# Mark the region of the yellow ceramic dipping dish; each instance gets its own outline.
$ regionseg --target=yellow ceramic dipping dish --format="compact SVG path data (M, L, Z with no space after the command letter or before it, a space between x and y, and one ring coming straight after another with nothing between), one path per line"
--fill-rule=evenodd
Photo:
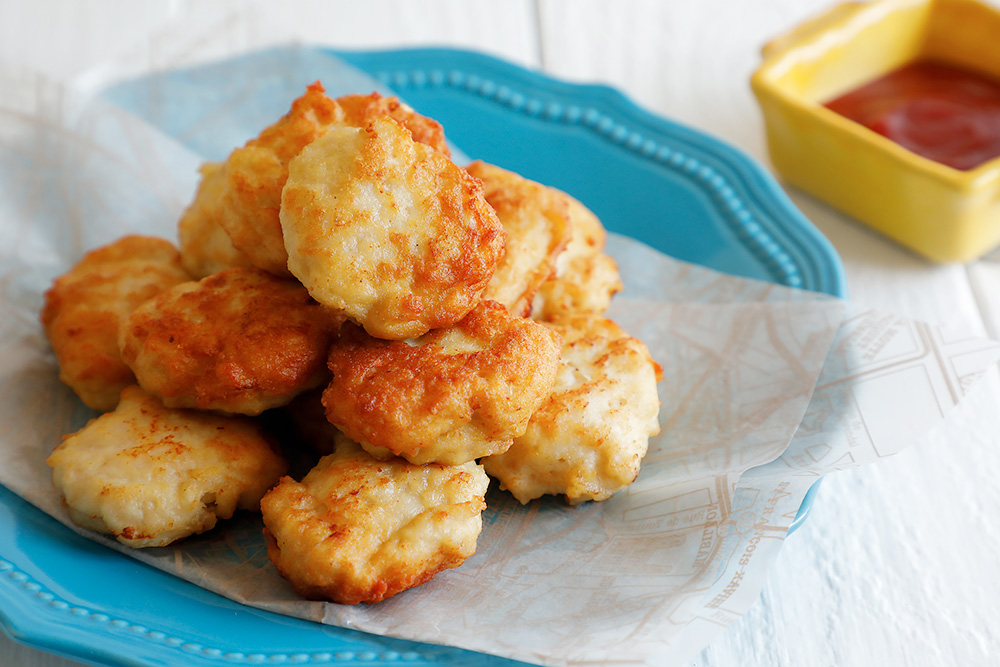
M763 113L772 163L783 179L833 205L889 237L938 262L965 262L976 258L1000 244L1000 159L994 159L968 171L954 169L920 156L869 129L824 107L825 103L910 62L928 58L1000 79L1000 11L972 0L877 0L873 2L841 4L764 47L762 65L753 75L752 86Z

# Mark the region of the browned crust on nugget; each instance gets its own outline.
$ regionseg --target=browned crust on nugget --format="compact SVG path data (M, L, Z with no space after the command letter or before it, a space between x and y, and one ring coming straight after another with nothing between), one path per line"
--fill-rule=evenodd
M446 157L451 157L450 149L445 139L443 128L439 122L418 113L395 97L385 97L376 92L366 95L348 95L337 98L337 103L343 108L347 122L358 127L364 127L378 116L387 115L391 117L409 130L414 140L435 149Z
M118 347L119 327L137 306L168 288L190 279L181 266L179 252L170 242L159 238L133 235L87 253L71 270L56 279L46 294L40 320L60 365L60 379L74 390L88 407L105 412L117 406L121 389L135 382L132 371L122 359Z
M223 202L222 197L225 191L226 177L223 163L204 163L200 169L201 179L194 199L184 212L178 224L178 236L183 267L196 280L229 268L248 267L252 264L245 254L235 248L228 234L221 224Z
M511 312L525 316L530 313L533 296L542 284L554 274L557 258L569 242L572 234L567 200L558 191L525 178L514 172L476 160L465 168L469 173L483 182L485 199L492 206L506 231L505 253L482 297L503 303Z
M122 329L120 344L123 356L144 389L162 398L168 407L187 407L253 415L289 402L294 396L325 381L324 363L329 342L342 319L312 300L302 286L256 269L229 269L199 281L180 285L137 309Z
M540 286L533 301L531 315L534 319L550 321L566 316L578 314L600 314L606 311L614 295L621 291L623 287L615 260L604 251L607 233L599 218L582 203L563 192L555 190L566 203L572 230L572 239L557 259L555 273Z
M344 111L326 95L322 86L318 82L309 86L305 94L295 100L287 114L241 148L234 150L226 162L226 184L220 221L236 248L247 255L255 266L278 275L287 275L287 259L281 239L279 215L282 188L287 178L287 163L312 141L326 133L330 125L344 120Z
M440 461L455 464L507 449L511 439L523 433L532 414L545 399L554 381L559 357L560 340L556 333L529 320L513 316L496 302L482 302L454 327L436 330L414 341L385 341L369 336L356 327L345 325L342 335L331 347L329 367L334 376L323 397L329 421L366 447L381 448L414 462Z
M462 466L412 465L398 458L384 463L373 458L343 437L335 453L324 458L300 483L286 476L261 502L270 561L299 594L309 599L328 600L344 604L374 603L425 583L443 570L456 567L475 552L488 480L481 467L471 462Z
M477 303L503 252L505 232L494 211L482 197L482 184L438 152L413 141L407 130L391 118L381 116L363 129L341 128L316 141L294 159L283 195L281 218L291 271L319 302L343 311L372 335L393 340L413 337L458 321Z
M254 266L281 276L289 275L279 219L282 191L288 176L288 163L306 146L338 125L363 127L379 116L388 115L404 125L418 142L425 142L446 156L450 155L440 124L418 114L395 98L387 98L377 94L348 96L334 100L327 96L322 85L318 82L309 85L304 94L294 101L288 113L243 147L233 151L226 163L226 187L223 193L221 223L237 249L248 256Z

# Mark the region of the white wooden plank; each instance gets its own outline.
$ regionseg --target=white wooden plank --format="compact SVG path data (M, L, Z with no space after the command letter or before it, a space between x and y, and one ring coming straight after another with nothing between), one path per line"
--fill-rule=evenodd
M291 0L282 3L249 5L241 0L134 2L127 0L95 0L85 3L63 0L49 0L41 2L0 2L0 59L27 63L53 78L69 80L103 60L127 54L147 66L164 66L164 52L174 58L186 48L198 50L198 38L207 28L218 32L215 38L229 53L295 39L305 42L353 48L394 48L408 46L446 45L484 51L528 67L538 66L538 41L534 7L530 0L511 0L501 3L428 0L418 3L401 0L369 0L361 3L348 0ZM172 22L181 28L171 30L172 37L188 32L191 44L158 43L154 37ZM228 19L250 13L262 17L233 28Z
M697 2L662 2L658 0L626 0L612 3L595 0L539 0L544 67L550 74L571 80L607 83L621 90L641 105L678 121L723 137L759 156L763 154L760 118L749 87L749 76L760 63L760 49L768 39L830 4L824 0L773 0L769 2L732 2L728 0L701 0Z
M0 2L0 58L6 61L24 63L53 78L67 80L87 67L144 40L145 36L177 14L177 3L131 2L127 0L98 0L86 3L58 0L38 2Z
M281 5L280 15L294 33L306 41L352 48L391 48L446 45L491 53L525 66L536 66L538 61L538 38L534 8L531 0L517 0L501 2L468 2L464 0L426 0L419 2L404 0L379 0L360 2L349 0L298 0Z

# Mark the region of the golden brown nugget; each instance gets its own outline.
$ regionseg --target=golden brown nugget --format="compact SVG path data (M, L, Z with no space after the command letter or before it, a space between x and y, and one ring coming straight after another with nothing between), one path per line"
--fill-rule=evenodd
M161 398L166 406L194 408L252 415L289 403L295 395L324 383L328 379L325 362L328 346L343 318L311 300L303 287L294 281L279 278L258 269L229 269L198 281L181 284L136 309L121 330L120 343L123 358L133 370L138 382L145 390Z
M530 313L533 296L542 284L554 274L557 258L569 242L572 233L567 200L558 191L527 179L513 172L477 160L466 167L467 172L483 181L486 200L494 209L506 232L505 252L482 298L500 302L514 313L526 316Z
M255 266L280 276L288 276L287 258L282 239L279 218L281 192L288 174L288 162L312 141L326 133L330 126L344 121L344 111L325 94L321 84L312 84L304 95L294 101L288 113L244 146L233 151L225 163L225 187L220 221L235 247L245 254Z
M572 505L589 500L605 500L635 480L651 436L659 431L658 417L659 405L656 387L662 371L641 341L628 335L611 320L592 315L568 317L548 325L563 337L562 362L552 394L533 416L524 435L516 438L507 452L482 459L487 472L523 503L546 494L563 494Z
M59 376L89 408L101 411L114 410L123 388L136 382L133 373L121 358L118 346L119 327L137 306L163 291L190 278L182 268L179 253L171 243L163 239L143 236L127 236L109 245L93 250L65 274L57 278L46 293L41 322L59 363Z
M601 314L606 312L612 297L623 288L617 265L612 257L604 252L607 233L597 216L577 200L564 193L557 191L566 202L572 231L572 237L566 248L556 260L555 274L541 285L535 295L532 306L531 315L534 319L549 320L572 314Z
M341 435L334 453L325 457L299 483L286 476L261 501L269 559L302 597L348 604L378 602L410 588L424 584L442 570L457 567L475 552L489 480L481 466L472 462L458 466L410 464L398 458L385 462L376 460Z
M200 168L201 180L194 199L185 211L178 224L178 232L182 265L192 278L200 279L229 268L250 267L250 261L243 253L235 249L228 234L221 226L222 202L226 177L222 163L206 163Z
M347 325L331 348L329 366L334 376L323 396L328 420L379 458L398 455L413 463L439 462L455 465L508 449L513 438L524 433L531 415L546 398L555 379L560 345L558 334L534 321L514 316L496 302L481 302L467 317L452 327L435 330L415 340L387 341L370 337L355 326Z
M344 111L346 124L356 127L363 127L379 116L390 116L409 130L414 140L430 147L447 157L451 156L450 149L446 141L441 124L430 118L421 115L395 97L385 97L376 92L366 95L346 95L335 99Z
M225 186L221 222L236 248L247 255L255 266L278 275L288 275L287 256L284 246L279 218L282 190L288 175L288 164L303 148L335 127L346 126L362 127L374 118L383 115L394 117L411 131L416 141L426 141L445 155L449 154L440 125L435 121L421 116L394 98L384 98L376 93L368 96L354 95L336 100L329 98L319 82L309 85L304 95L294 101L289 112L251 141L231 154L225 164Z
M164 407L160 401L133 385L123 390L117 409L89 422L84 428L66 437L46 461L53 469L53 482L63 496L71 519L82 527L110 535L123 544L136 548L161 546L213 528L219 519L229 519L237 509L257 510L264 493L276 483L286 469L284 460L276 454L253 420Z
M282 199L281 219L289 268L316 300L344 313L375 337L404 340L459 321L478 302L502 255L505 233L491 206L483 199L481 183L438 152L412 140L408 131L390 117L380 116L365 128L340 127L313 142L291 161Z

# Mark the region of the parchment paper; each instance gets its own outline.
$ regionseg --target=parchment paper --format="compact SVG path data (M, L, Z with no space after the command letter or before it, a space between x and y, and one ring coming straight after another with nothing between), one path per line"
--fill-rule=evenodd
M521 506L506 494L491 490L477 554L459 568L439 574L431 583L370 607L302 602L267 561L258 518L242 516L218 530L169 548L131 551L97 535L86 535L247 605L326 623L409 639L452 645L541 664L680 664L752 604L808 488L823 474L891 455L939 422L1000 355L1000 344L978 339L947 340L935 327L880 313L856 312L842 300L720 274L674 260L627 238L613 237L608 248L619 261L626 286L609 315L646 342L662 367L660 435L653 439L638 480L609 501L571 508L554 499ZM220 135L200 123L218 123L228 142L240 143L270 121L248 112L256 93L277 96L273 84L286 80L294 92L316 77L316 63L295 48L232 62L213 74L240 86L237 96L213 89L216 104L178 105L171 114L199 109L198 131L175 134L201 154L106 102L78 95L31 74L0 68L0 483L68 525L43 460L62 437L92 416L58 380L55 362L37 322L44 289L86 251L132 231L175 238L176 219L194 192L197 166L204 157L220 158ZM358 75L331 61L321 63L323 81L334 94L357 91ZM339 73L351 89L338 89ZM192 96L204 86L191 81Z

